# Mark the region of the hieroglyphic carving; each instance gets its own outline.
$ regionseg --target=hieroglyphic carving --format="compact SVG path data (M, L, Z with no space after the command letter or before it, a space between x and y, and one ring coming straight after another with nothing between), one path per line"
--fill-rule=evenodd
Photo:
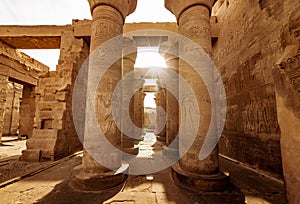
M296 90L300 93L300 68L299 70L300 64L300 54L298 54L293 57L288 58L285 62L282 62L278 65L277 66L282 69L285 69L285 73L286 72L291 84L293 85Z
M225 130L249 134L278 134L279 130L277 118L275 95L271 81L267 78L263 72L263 69L256 68L262 57L261 52L257 52L242 63L240 65L236 72L224 80L225 85L228 96L228 102L227 121L225 126Z

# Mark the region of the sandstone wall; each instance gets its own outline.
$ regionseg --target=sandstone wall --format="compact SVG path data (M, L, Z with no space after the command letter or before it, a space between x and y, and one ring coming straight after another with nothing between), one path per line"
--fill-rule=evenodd
M81 149L82 147L77 135L73 122L72 113L72 100L73 86L78 72L89 53L89 45L82 39L78 39L74 37L72 28L70 25L69 30L65 30L62 34L61 41L60 56L56 71L50 72L40 77L38 84L35 90L36 106L35 122L34 126L33 137L27 141L27 150L23 152L22 160L32 160L36 161L43 160L55 160L73 153L77 150Z
M289 38L287 36L292 34L293 30L291 22L295 21L295 16L299 15L299 2L296 1L266 0L257 1L253 0L220 0L215 4L212 15L217 15L219 30L219 38L213 48L213 52L214 60L223 78L226 90L228 107L227 112L227 119L223 136L220 142L220 152L228 156L251 165L260 169L282 176L282 170L280 144L280 126L278 125L274 83L272 75L272 70L275 64L281 56Z

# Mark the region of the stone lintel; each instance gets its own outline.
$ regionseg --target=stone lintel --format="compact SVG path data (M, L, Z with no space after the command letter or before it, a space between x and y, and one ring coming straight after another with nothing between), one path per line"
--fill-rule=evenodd
M66 31L72 28L74 32L74 36L79 38L83 37L88 42L90 41L91 29L92 20L73 20L72 27L71 25L61 26L53 26L49 25L41 26L0 26L0 40L13 48L22 49L60 49L60 44L61 40L62 32ZM164 30L176 33L178 33L178 27L176 23L171 22L167 22L159 23L144 22L142 23L126 23L124 26L124 33L128 33L145 29L155 29ZM218 35L218 28L216 20L216 17L212 16L211 24L211 28L212 40L217 39ZM144 32L139 32L138 36L149 36L149 33Z
M153 29L164 30L172 32L178 33L178 27L176 23L170 22L154 23L148 22L145 22L141 23L126 23L124 26L124 33L126 33L140 30L145 29ZM146 36L146 33L145 34Z
M49 71L49 67L40 62L21 52L0 41L0 55L5 56L11 60L12 60L26 66L30 71L31 72L37 73L38 75L42 75L48 72Z
M4 42L14 48L23 49L60 49L60 38L62 32L71 28L71 25L59 26L52 25L32 26L22 26L12 25L14 26L8 25L10 26L0 26L0 41Z
M18 83L23 84L34 86L36 86L37 85L38 77L37 73L30 73L30 72L26 66L22 64L17 61L9 59L8 57L1 54L0 55L0 72L3 73L8 76L10 81L13 81Z

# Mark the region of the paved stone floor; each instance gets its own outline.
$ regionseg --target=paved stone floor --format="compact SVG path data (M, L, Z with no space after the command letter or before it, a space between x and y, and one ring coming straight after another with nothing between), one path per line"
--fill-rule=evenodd
M0 147L0 161L6 158L13 157L15 157L21 155L22 150L26 149L26 140L18 140L18 137L16 136L2 136L1 141L2 141L2 145Z
M0 204L43 203L55 204L74 203L100 203L115 204L124 203L129 204L134 203L149 204L156 203L160 204L165 203L174 203L183 204L187 203L202 204L237 204L241 203L260 204L286 204L283 184L273 179L261 175L239 164L220 158L221 169L231 173L231 184L226 191L217 193L201 192L189 192L175 186L170 175L170 168L152 175L134 176L129 176L124 185L101 192L81 192L69 186L69 181L72 169L81 163L82 155L77 154L56 162L48 164L49 168L43 168L42 171L36 171L19 180L15 180L10 184L0 185ZM151 136L147 135L142 143L140 143L140 149L145 152L141 155L146 155L161 148L161 145L157 145Z

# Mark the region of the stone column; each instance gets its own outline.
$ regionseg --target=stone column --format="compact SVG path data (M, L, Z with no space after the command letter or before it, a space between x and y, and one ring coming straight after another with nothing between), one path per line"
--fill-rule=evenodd
M299 44L295 44L293 45L288 45L285 50L281 58L277 63L273 70L273 77L275 86L276 100L278 120L281 132L280 143L284 177L287 195L288 203L293 204L299 203L300 199L300 179L299 177L300 171L299 167L300 163L300 153L299 149L300 141L299 137L300 127L300 104L299 81L295 80L295 70L300 70L300 59Z
M2 144L1 141L2 134L4 123L4 116L6 100L8 85L8 76L5 76L0 74L0 145Z
M144 93L142 89L140 89L136 91L134 95L134 124L142 129L144 128L144 99L146 94ZM142 133L143 132L136 132L135 134L135 138L140 138ZM133 80L138 83L141 83L141 80L137 79Z
M160 141L166 141L166 89L165 89L163 84L158 84L159 88L156 94L156 118L155 131L156 136L157 134L157 139Z
M25 135L31 138L33 133L33 129L35 112L35 99L33 95L33 87L25 85L23 87L22 101L20 109L20 113L19 132L19 137L21 140L21 136Z
M176 97L178 98L179 87L178 80L178 78L172 78L170 82L168 78L168 84L166 84L166 115L167 119L166 124L166 144L169 145L174 139L178 133L179 123L179 108L178 103ZM162 44L160 47L160 53L165 59L167 66L167 68L177 73L178 73L179 60L178 56L173 55L168 53L168 51L171 53L177 53L178 51L178 44L173 42L169 42ZM169 86L173 86L172 89L177 90L178 90L178 91L175 96L169 91L171 87ZM177 143L176 148L177 149L178 148L178 144ZM172 48L173 52L169 50L171 50Z
M119 153L113 149L109 152L105 151L100 153L97 150L105 147L96 146L100 144L92 141L88 141L89 148L95 150L96 154L103 158L110 158L110 169L97 162L87 151L84 151L82 166L74 169L74 176L71 184L76 187L83 190L93 190L91 191L106 189L119 185L124 182L127 176L116 172L112 169L118 169L121 165L121 153ZM123 0L114 1L106 0L89 0L93 21L92 21L90 53L91 53L104 43L114 37L121 35L123 32L123 26L126 16L133 12L136 6L136 0L131 1ZM121 150L121 134L112 116L112 94L117 84L121 80L122 72L121 58L111 66L104 74L101 79L97 89L95 99L90 98L87 94L86 113L90 110L89 100L96 100L95 108L99 127L102 131L109 142L117 148ZM91 87L88 85L93 83L94 77L89 74L92 73L99 67L103 67L101 65L93 66L94 61L103 56L96 56L90 60L87 93ZM122 41L115 45L114 56L110 56L113 51L105 53L109 57L122 56ZM84 136L85 144L88 143L86 139L92 137L88 133L87 126L90 120L89 115L86 114L85 119L85 134ZM105 63L105 61L101 61L100 63ZM115 47L119 45L119 49ZM98 138L90 138L94 140Z
M137 52L135 52L125 56L123 56L122 78L123 76L123 79L126 75L133 71L134 71L134 66L137 55ZM138 153L138 147L134 148L135 141L136 140L131 137L135 135L132 135L130 137L122 133L122 150L127 153L137 155ZM130 80L126 80L123 85L122 92L123 98L127 96L125 95L131 94L129 93L135 86L134 75L130 75L132 76ZM129 49L130 51L134 50L138 51L133 39L124 37L123 41L123 51L127 52L126 51L125 49ZM128 110L131 120L134 121L134 96L132 96L129 105L124 108ZM125 121L123 121L122 124L122 129L128 127L124 126ZM123 112L124 114L124 109Z
M200 120L199 129L196 138L191 147L188 151L173 168L173 178L178 185L194 190L215 191L223 190L228 186L229 178L219 171L218 152L217 147L203 160L199 161L199 153L210 125L211 117L211 106L209 94L203 81L198 75L195 70L182 60L179 60L179 73L190 85L196 95L198 102L200 113ZM214 0L165 0L165 6L176 16L179 28L179 33L186 37L191 39L206 51L211 56L212 49L211 42L210 13ZM191 48L179 43L179 56L181 50L188 52L192 52ZM184 135L180 135L179 143L184 143Z

